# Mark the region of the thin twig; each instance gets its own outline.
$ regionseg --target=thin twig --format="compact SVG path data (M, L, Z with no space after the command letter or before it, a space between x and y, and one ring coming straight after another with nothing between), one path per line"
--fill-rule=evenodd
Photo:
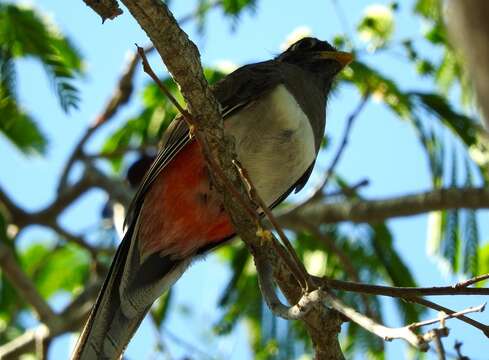
M372 333L387 341L390 341L394 339L403 339L415 347L423 351L427 350L428 346L422 337L416 335L408 326L397 328L390 328L379 324L345 304L335 296L330 293L323 292L323 297L327 304L363 328Z
M323 292L322 297L330 306L370 332L388 341L397 338L404 339L412 345L424 351L428 349L427 343L435 338L430 333L420 336L416 335L413 331L419 327L440 322L444 327L444 322L449 319L458 317L465 314L475 312L480 312L484 310L485 304L480 306L470 308L450 314L444 314L435 319L425 321L411 324L400 328L389 328L376 323L371 319L359 313L346 305L330 293Z
M424 336L425 339L430 339L434 342L436 351L438 356L438 360L446 360L446 355L441 338L444 337L448 336L448 332L449 333L447 328L443 327L444 328L436 329L432 329L429 333Z
M466 288L478 282L480 282L489 279L489 272L488 274L484 274L477 276L474 277L465 281L460 282L454 285L453 287L457 289L464 288Z
M444 313L449 314L454 314L455 311L445 307L433 302L420 297L414 297L412 298L406 298L407 301L410 301ZM464 315L461 315L456 318L482 331L486 337L489 337L489 326L486 325Z
M233 160L233 163L237 169L243 182L247 188L250 199L258 204L261 209L272 226L276 231L283 244L288 251L291 258L294 260L292 265L296 270L300 278L297 279L301 284L306 292L316 288L305 268L287 237L282 228L278 223L275 217L263 200L257 190L247 172L237 160Z
M455 313L454 311L435 303L420 297L420 296L435 295L439 296L452 295L489 295L489 289L485 288L470 288L450 286L438 287L415 288L401 287L393 287L367 284L324 278L316 278L316 282L319 283L322 281L323 286L328 288L362 293L366 294L386 296L404 299L433 309L437 311L443 311L449 314ZM469 324L482 331L489 338L489 326L462 315L458 319ZM485 277L479 276L477 281L482 281Z
M434 295L438 296L453 295L489 295L489 288L472 288L449 286L421 287L393 287L389 286L375 285L338 280L325 277L315 277L316 282L326 287L341 290L366 293L366 294L379 295L402 298L409 298L415 296L421 296Z
M371 182L367 179L363 179L358 182L350 186L346 186L341 188L338 190L327 193L324 193L324 197L327 198L331 198L331 197L343 195L347 197L351 197L355 195L361 187L362 188L368 186Z
M410 325L409 326L411 330L413 330L423 326L430 325L435 323L442 322L449 319L456 318L457 318L463 315L476 312L483 312L485 309L486 304L485 303L478 306L469 307L469 308L460 311L442 315L435 319L432 319L414 323Z
M467 357L465 356L461 353L461 348L463 344L463 343L456 340L454 346L455 352L456 350L457 360L471 360Z

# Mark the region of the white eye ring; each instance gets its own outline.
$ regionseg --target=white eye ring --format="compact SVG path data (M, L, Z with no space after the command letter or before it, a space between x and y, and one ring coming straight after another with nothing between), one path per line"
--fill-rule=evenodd
M293 51L300 50L304 50L312 48L317 44L317 40L313 38L305 38L295 43L297 44L294 44L291 50Z

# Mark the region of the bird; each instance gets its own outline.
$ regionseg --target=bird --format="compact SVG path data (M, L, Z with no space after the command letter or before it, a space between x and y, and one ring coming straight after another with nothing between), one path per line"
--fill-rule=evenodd
M119 359L153 302L177 281L193 260L232 239L236 233L223 205L221 196L212 184L202 151L182 116L174 119L163 136L160 150L141 183L128 210L127 229L115 255L107 276L73 352L72 360L103 359ZM225 133L234 137L237 159L246 170L259 195L270 208L275 207L291 193L300 191L309 179L317 157L325 130L327 98L337 74L354 59L352 54L336 50L331 44L313 37L305 37L292 44L284 51L270 60L242 66L213 85L211 89L219 104Z

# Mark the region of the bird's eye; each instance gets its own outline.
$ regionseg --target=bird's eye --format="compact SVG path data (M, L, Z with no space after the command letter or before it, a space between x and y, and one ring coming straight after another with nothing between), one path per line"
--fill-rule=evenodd
M302 50L306 50L314 48L317 43L317 40L313 38L305 38L294 44L291 50L293 51Z

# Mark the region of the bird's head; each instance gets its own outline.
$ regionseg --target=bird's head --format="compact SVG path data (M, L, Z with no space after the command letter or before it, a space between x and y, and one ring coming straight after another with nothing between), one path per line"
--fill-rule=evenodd
M288 49L276 57L277 61L285 62L299 66L305 70L313 73L324 81L330 83L339 72L353 60L353 55L350 53L338 51L330 44L326 41L322 41L312 37L305 37L292 44Z

